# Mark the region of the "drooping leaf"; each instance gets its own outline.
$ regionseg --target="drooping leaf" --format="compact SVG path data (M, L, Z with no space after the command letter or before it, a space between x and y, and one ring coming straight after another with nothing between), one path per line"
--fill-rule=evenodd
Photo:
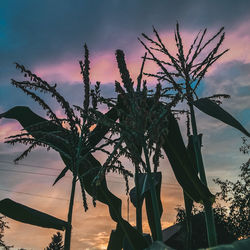
M123 243L124 233L120 230L121 231L113 230L112 229L110 236L108 245L107 250L121 250L123 246L122 243Z
M64 177L66 173L69 169L69 168L67 165L61 172L56 179L53 184L53 186L62 178Z
M80 155L85 156L85 162L80 162L79 171L79 175L84 177L79 180L84 182L84 186L89 195L96 196L97 200L104 203L108 205L110 213L112 219L117 222L118 220L117 216L121 216L121 200L111 193L108 189L105 178L102 182L100 186L95 189L92 184L93 180L98 173L100 168L101 168L101 164L90 154L85 155L88 151L83 144L83 149ZM15 119L36 139L40 138L37 133L33 133L32 128L35 124L39 124L46 123L47 120L39 116L27 107L23 106L17 106L2 114L0 114L0 118L8 118ZM98 124L91 134L89 138L89 145L87 146L93 147L100 142L100 141L110 128L102 124ZM62 159L66 166L70 166L71 162L62 152L68 153L68 148L64 147L61 143L55 145L60 149L59 153ZM59 130L58 126L51 122L47 124L43 131L44 132L49 131L49 133ZM117 118L117 113L115 109L113 109L106 113L107 118L115 121ZM62 129L60 136L64 138L70 140L69 136L75 136L70 134L68 130ZM54 141L50 142L51 138L47 137L47 142L52 144L55 143ZM111 208L111 204L116 209L116 214ZM106 191L106 195L104 196L102 191ZM58 177L64 173L65 168ZM84 174L88 171L88 174ZM93 171L89 170L93 169Z
M22 204L15 202L10 199L5 199L0 201L0 213L4 214L4 215L17 221L41 227L57 229L58 230L64 230L67 226L67 222L47 214L31 208Z
M145 173L139 173L138 176L138 187L140 191L141 189L141 199L144 199L146 192L149 192L150 190L150 185L147 178L147 174ZM132 204L136 207L136 199L137 201L136 194L136 187L135 187L130 190L130 200ZM161 172L156 172L158 173L152 173L152 174L154 178L154 182L156 187L161 181Z
M186 223L186 232L185 241L186 249L191 249L192 229L192 222L191 217L192 213L193 201L184 191L183 194L184 198ZM195 157L196 159L194 148L194 136L192 135L191 134L188 138L187 152L190 157L189 157L192 162L192 168L194 165L197 174L198 176L198 168ZM202 134L200 134L198 135L199 143L199 150L201 150L202 138Z
M233 116L226 111L217 104L209 99L210 98L201 98L197 100L192 103L201 111L233 127L239 130L243 133L249 137L250 137L250 133L242 126L240 122L236 120Z
M60 137L60 136L65 139L69 136L68 130L64 129L62 129L57 125L47 120L33 112L29 107L23 106L17 106L13 108L4 113L0 114L0 118L8 118L17 120L22 126L25 130L26 130L36 139L40 139L44 137L44 133L51 133L54 131L62 130L61 134L57 133L57 136ZM44 141L51 145L53 145L60 150L65 153L69 153L67 148L65 146L61 141L54 140L54 137L50 136L46 136L46 139L42 141ZM32 127L37 126L35 125L39 125L39 127L41 134L39 135L38 131L32 129Z
M157 238L156 227L156 223L154 214L152 198L150 190L149 189L146 193L145 191L145 197L146 211L149 225L151 230L152 236L152 237L155 241ZM161 218L163 210L162 204L160 196L161 188L162 177L161 172L157 172L159 179L158 177L158 182L155 186L155 189L157 198L159 213L159 217Z
M125 237L127 238L130 244L133 248L134 249L142 250L146 248L149 245L147 241L139 231L137 230L132 226L125 220L121 217L120 212L115 209L112 202L109 202L110 206L109 205L109 209L112 209L114 214L116 214L117 222L118 220L117 225L116 232L119 236L120 240L124 238ZM107 201L109 201L109 197L105 194L108 194L102 190L100 190ZM124 236L122 237L121 237L121 233Z
M140 204L142 207L144 198L145 198L146 204L146 209L148 220L148 221L152 234L154 240L156 237L155 223L154 216L152 200L150 190L150 184L147 177L147 173L139 173L138 176L138 185L139 190L141 190L140 198L141 200ZM156 192L159 210L160 218L161 216L163 211L160 196L162 177L162 176L161 172L155 172L157 173L152 173L152 174L154 181ZM136 208L137 204L136 187L134 187L130 192L130 199L133 204Z
M190 161L191 159L192 165L189 167L194 167L197 175L198 175L198 167L195 158L194 144L194 140L193 135L190 135L188 138L187 152L189 156ZM184 198L186 214L187 218L190 218L191 216L191 212L193 204L193 200L184 192ZM201 150L202 138L202 134L200 134L198 135L199 143L199 150Z
M119 222L121 230L123 230L124 234L124 237L125 235L127 239L130 238L130 242L129 240L130 245L132 245L133 249L143 250L144 249L147 247L148 247L149 243L148 242L141 233L132 226L125 220L121 219L121 221ZM126 234L125 232L126 230Z
M212 195L207 187L202 183L198 177L197 172L191 159L190 158L186 148L177 122L173 115L169 112L167 117L167 121L168 121L166 125L168 129L168 133L164 135L164 139L163 148L168 158L174 172L176 178L179 183L182 187L186 194L193 200L197 202L202 203L203 201L214 202L214 195Z

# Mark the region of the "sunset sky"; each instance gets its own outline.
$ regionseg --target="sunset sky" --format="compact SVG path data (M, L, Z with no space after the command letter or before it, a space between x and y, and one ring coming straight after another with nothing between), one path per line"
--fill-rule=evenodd
M195 36L201 29L208 28L208 38L224 25L226 34L222 49L230 49L208 72L199 92L201 97L219 93L230 94L232 98L224 101L222 106L239 120L250 131L250 1L246 0L237 1L233 0L185 0L104 0L100 1L94 0L55 1L47 0L9 0L0 2L0 114L17 105L27 106L45 118L45 112L22 92L10 84L10 79L20 79L21 75L15 68L14 62L21 63L50 83L57 83L57 88L73 104L81 104L83 95L82 83L78 61L83 59L83 46L86 42L90 51L91 82L101 81L102 93L107 97L113 95L115 80L121 81L115 60L115 49L122 49L125 53L128 67L135 81L140 69L141 59L145 51L137 39L142 32L152 36L152 24L158 30L168 48L174 52L174 33L176 22L180 23L180 29L184 42L187 47L191 44ZM21 127L15 120L4 119L0 121L0 200L8 198L57 217L66 221L71 183L70 173L52 188L52 183L64 166L59 156L56 152L37 149L17 165L13 165L13 160L26 148L20 145L12 146L4 144L4 138L19 131ZM208 182L213 193L217 188L212 179L218 177L225 179L235 180L239 172L239 166L247 159L238 150L241 145L242 133L196 110L199 133L203 133L203 153ZM110 231L115 228L115 224L109 217L107 206L100 203L94 209L88 196L89 208L86 214L83 208L80 190L78 185L73 218L72 249L106 249ZM9 223L10 229L6 229L4 239L7 244L14 245L15 249L22 248L37 250L42 249L48 245L55 230L50 230L20 223L10 219L6 219ZM166 158L160 162L163 172L163 183L162 198L164 209L162 220L163 228L173 224L176 213L175 208L183 203L182 193ZM127 218L127 198L123 179L117 175L109 175L108 181L111 191L123 200L123 216ZM59 116L62 112L51 99L45 99ZM135 223L135 211L130 204L130 223ZM146 71L156 71L156 67L148 63L146 67ZM104 155L96 154L96 158L102 162L105 160ZM131 170L132 164L127 162L127 167ZM145 220L144 229L149 230ZM179 125L184 128L182 118ZM153 80L149 79L150 84L154 84Z

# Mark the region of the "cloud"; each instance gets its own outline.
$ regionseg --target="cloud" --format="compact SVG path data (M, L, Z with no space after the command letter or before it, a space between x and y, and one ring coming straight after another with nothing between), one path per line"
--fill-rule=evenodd
M241 61L231 61L218 66L216 71L212 75L205 78L205 88L202 95L208 96L214 94L223 93L228 94L233 97L229 100L224 101L224 107L230 110L235 113L250 107L250 100L249 96L250 90L249 86L250 70L250 63L245 63Z
M62 62L75 55L81 56L82 51L81 47L85 41L89 46L91 51L113 51L118 48L121 49L131 49L136 48L137 44L136 38L143 32L147 33L151 32L151 26L155 25L157 29L162 30L172 31L177 19L183 29L196 30L206 27L216 29L223 25L227 25L228 30L233 29L238 25L245 21L248 15L249 1L243 1L237 2L224 0L219 2L211 1L191 1L187 2L179 1L157 1L157 3L147 0L131 1L109 1L109 3L90 1L75 1L74 4L70 4L66 1L60 1L60 6L55 2L47 1L42 2L36 1L31 3L16 1L6 2L2 5L1 12L2 20L0 24L2 28L3 34L0 42L2 58L1 62L1 76L7 78L12 76L14 71L10 67L15 60L35 69L38 64L56 64ZM15 5L15 11L11 6Z
M207 27L210 33L214 33L222 26L226 26L226 37L223 48L231 48L229 52L220 59L208 73L202 91L203 96L223 92L233 95L232 101L225 101L222 105L246 125L249 126L249 68L250 58L248 53L250 41L249 32L249 0L238 1L228 0L214 1L200 1L196 0L186 1L116 0L106 1L76 0L73 4L64 0L58 5L57 1L17 1L13 0L2 3L0 11L0 27L1 31L0 42L1 61L0 66L1 102L0 113L16 105L26 105L45 118L45 112L30 99L8 84L11 78L18 79L20 75L15 69L13 62L20 62L49 81L58 83L58 90L73 104L82 104L83 88L78 62L83 56L83 42L87 43L90 50L91 68L91 82L98 80L104 83L101 88L105 96L114 96L114 80L120 80L114 54L116 49L124 50L128 67L135 82L139 71L144 50L136 39L143 32L152 36L152 24L156 27L172 51L174 45L173 36L176 20L179 21L185 44L190 44L199 29ZM204 133L204 157L209 183L214 176L231 177L235 176L241 159L237 152L241 134L216 121L197 112L197 118L200 132ZM108 215L108 207L99 203L96 208L84 213L81 200L81 194L78 189L73 221L72 246L75 249L100 248L107 243L109 232L116 227ZM70 178L62 180L55 187L51 188L54 177L7 173L1 175L1 185L9 188L14 191L31 192L31 186L34 193L56 197L69 197L70 187ZM5 238L17 247L40 249L48 244L54 231L35 227L10 221L11 229L6 231ZM31 206L38 208L66 219L68 202L1 191L1 198L10 197ZM161 196L164 204L163 224L168 225L173 222L176 214L174 207L178 204L183 204L182 191L174 186L165 186ZM26 163L62 168L61 161L57 153L48 153L38 149L31 154ZM12 160L22 151L23 147L12 147L1 144L1 159ZM1 120L1 138L16 132L19 128L18 124L9 120ZM123 187L118 183L112 183L113 176L108 186L123 198L123 214L126 215L126 200ZM169 166L168 160L164 160L161 165L164 170L163 181L176 183L173 172ZM46 96L45 99L59 115L63 114L58 105ZM147 63L146 71L156 71L157 67ZM46 173L47 170L34 170L17 166L19 170L26 170ZM131 223L135 223L135 212L131 207ZM144 223L145 230L149 230L146 222ZM89 244L94 240L95 245ZM104 156L97 156L102 160Z

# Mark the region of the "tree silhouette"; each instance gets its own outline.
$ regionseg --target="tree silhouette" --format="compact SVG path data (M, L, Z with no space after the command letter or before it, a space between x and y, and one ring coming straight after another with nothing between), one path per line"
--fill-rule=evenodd
M4 221L4 216L0 216L0 247L3 247L3 249L7 250L13 247L14 246L7 246L4 242L3 238L4 236L4 232L7 227L8 230L9 226L8 226L6 221Z
M191 249L208 248L208 242L206 232L205 215L201 208L194 207L191 214L192 236L190 244ZM225 207L221 207L218 203L213 210L215 220L215 224L217 235L218 244L228 244L238 239L233 235L233 230L230 226L227 215L227 211ZM179 207L175 210L177 210L176 222L184 225L182 229L185 235L187 232L185 226L186 222L186 218L185 209ZM176 246L174 242L172 246L169 242L169 246L173 247L173 248L178 250L185 249L185 242L181 242L179 247Z
M250 218L250 158L247 161L241 165L240 170L239 179L235 182L227 180L224 181L218 178L213 181L219 185L221 190L216 194L217 198L217 201L214 207L215 224L218 237L218 244L227 244L239 239L246 239L250 237L250 225L249 227ZM191 219L192 223L192 238L191 243L192 249L204 248L208 247L208 244L206 234L206 229L204 221L204 214L200 208L194 207L192 211ZM184 208L177 208L176 222L186 222L186 216ZM240 151L244 154L249 154L250 145L247 141L247 139L243 137L243 144L240 148ZM223 201L223 206L221 203Z
M45 250L63 250L64 248L63 244L62 235L60 232L58 232L52 236L52 241L49 245Z
M227 217L227 222L231 231L236 239L245 239L250 237L250 157L246 162L241 165L240 169L241 171L239 175L239 179L235 182L227 180L224 181L218 178L213 181L220 186L221 191L217 193L218 198L227 203L226 209ZM240 151L244 154L249 155L250 145L247 141L247 139L243 137L243 144L240 148Z

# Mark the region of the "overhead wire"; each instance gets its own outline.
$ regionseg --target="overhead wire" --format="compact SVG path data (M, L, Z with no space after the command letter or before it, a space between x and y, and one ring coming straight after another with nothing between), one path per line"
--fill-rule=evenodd
M69 201L68 199L57 197L47 196L36 194L26 192L18 191L14 191L0 187L0 190L3 191L12 193L16 193L25 195L34 196L42 198L56 199L59 200ZM4 169L0 168L0 171L11 172L22 174L29 174L36 175L53 177L57 177L59 175L44 173L40 173L28 171L19 170L11 169ZM37 166L29 164L19 164L26 167L28 167L41 168L53 170L61 170L52 168ZM164 183L163 181L162 186L172 186L172 188L179 189L181 189L180 185L179 185L176 183ZM110 178L116 178L122 179L122 177L118 176L117 177L109 176L107 182L116 183L120 184L125 182L121 181L115 180L110 180ZM0 161L0 163L2 163L16 165L16 164L10 162L4 161ZM67 179L72 177L66 176L65 176Z
M58 175L42 173L33 172L29 171L18 170L6 169L1 169L0 167L0 171L6 171L20 173L32 174L37 175L41 175L48 176L57 177ZM0 160L0 163L10 164L15 166L18 165L26 167L31 167L45 169L47 169L59 171L62 169L58 169L52 168L39 166L35 165L27 164L16 164L12 162L8 161L4 161ZM123 179L123 177L117 176L108 176L109 181L113 183L123 183L122 181L114 180L110 180L110 178L121 179ZM162 182L162 185L167 186L165 185L180 186L176 183L170 183ZM70 178L69 176L65 176L66 178Z

